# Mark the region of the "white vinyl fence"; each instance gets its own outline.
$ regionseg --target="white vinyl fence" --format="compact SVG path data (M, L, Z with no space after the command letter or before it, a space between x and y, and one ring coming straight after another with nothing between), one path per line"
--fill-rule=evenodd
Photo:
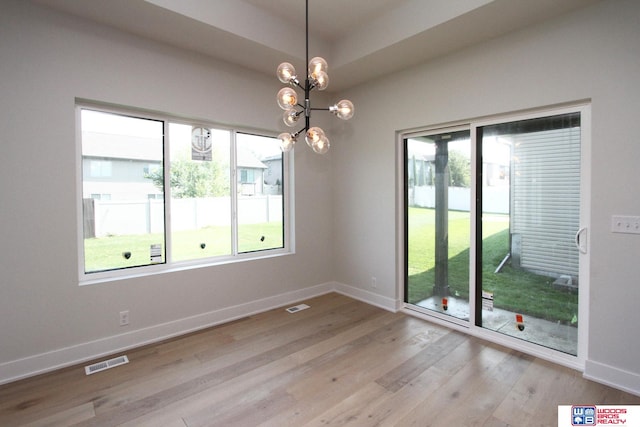
M155 233L162 233L164 229L164 205L162 200L113 201L85 199L84 207L85 225L85 237L103 237L113 235L125 235ZM171 207L171 223L173 231L197 229L208 226L229 226L231 215L230 198L220 197L218 198L189 198L172 200ZM247 224L277 222L281 222L283 217L282 204L282 195L263 195L265 196L238 197L238 220L240 224Z
M483 186L483 212L503 214L509 214L509 186ZM416 207L435 208L435 186L416 186L409 189L409 205ZM448 196L449 209L461 211L470 211L471 197L470 188L454 187L449 187Z

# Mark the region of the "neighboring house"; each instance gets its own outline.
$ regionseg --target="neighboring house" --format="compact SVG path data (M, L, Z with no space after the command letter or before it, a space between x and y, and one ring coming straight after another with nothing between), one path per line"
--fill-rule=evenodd
M254 154L246 150L239 149L237 153L238 175L238 192L242 195L249 196L259 194L263 194L264 184L264 173L268 168L264 163L256 158Z
M513 137L511 145L513 149L511 172L511 220L510 224L512 265L539 274L562 279L573 286L577 286L578 274L578 250L574 243L575 236L580 228L579 221L580 200L577 196L580 192L580 163L575 160L579 155L581 134L579 126L539 131Z
M264 177L264 183L268 185L282 185L282 155L274 155L276 156L265 157L262 161L267 167Z
M162 141L152 138L148 138L92 132L83 132L83 199L90 199L119 201L162 198L162 193L146 175L156 169L162 167Z
M162 167L162 140L123 135L86 132L83 135L83 198L88 199L121 201L128 200L159 199L163 197L162 193L146 175ZM238 192L243 195L264 194L264 184L273 185L282 180L281 156L275 156L268 159L268 164L263 163L252 153L246 150L238 150Z

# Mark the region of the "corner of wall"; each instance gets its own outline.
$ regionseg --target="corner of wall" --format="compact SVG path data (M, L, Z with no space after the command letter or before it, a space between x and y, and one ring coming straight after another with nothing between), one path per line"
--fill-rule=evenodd
M627 392L635 395L640 396L640 374L635 373L622 370L621 369L588 359L585 363L584 378Z
M394 299L387 297L345 284L337 282L334 282L334 291L344 295L378 307L394 313L398 311L398 302Z

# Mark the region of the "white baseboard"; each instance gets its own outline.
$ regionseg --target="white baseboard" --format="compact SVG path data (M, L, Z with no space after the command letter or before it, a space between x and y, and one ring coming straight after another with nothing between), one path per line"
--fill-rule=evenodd
M334 283L326 283L311 287L237 305L158 325L55 350L0 364L0 385L32 376L44 373L122 352L137 347L149 344L217 325L317 296L336 291Z
M334 282L334 291L377 307L393 312L398 312L398 305L397 300L387 297L358 288L338 282Z
M639 374L626 371L607 365L595 361L587 360L585 366L584 377L590 380L618 389L635 395L640 396L640 376ZM598 402L594 402L596 405Z
M323 284L237 305L166 323L47 352L0 364L0 385L44 373L122 352L137 347L149 344L266 311L332 292L336 292L392 312L397 312L401 304L394 299L338 282L329 282ZM591 380L640 396L640 375L615 368L598 362L587 360L585 364L584 377Z

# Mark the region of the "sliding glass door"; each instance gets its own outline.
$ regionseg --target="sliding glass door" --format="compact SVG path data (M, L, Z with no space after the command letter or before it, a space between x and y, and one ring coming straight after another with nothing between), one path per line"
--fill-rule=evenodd
M578 355L578 329L580 324L579 299L586 286L586 257L587 249L584 201L584 117L586 107L556 110L552 113L473 122L464 127L410 133L403 138L404 162L404 300L407 308L499 337L509 340L516 339L574 356Z
M577 351L579 272L579 250L574 241L580 229L581 127L580 113L571 113L477 127L477 142L482 161L482 179L477 181L478 193L482 195L481 213L478 223L479 236L478 245L478 292L484 304L480 304L477 319L478 326L574 355Z

